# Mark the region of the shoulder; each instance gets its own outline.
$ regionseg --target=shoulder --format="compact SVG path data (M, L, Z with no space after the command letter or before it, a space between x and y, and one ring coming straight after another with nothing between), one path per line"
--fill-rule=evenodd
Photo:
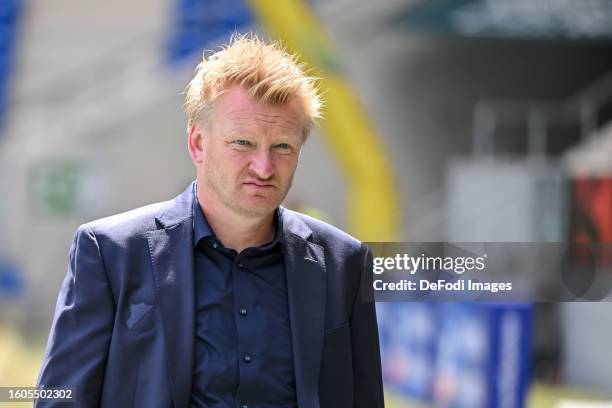
M168 205L169 201L151 204L124 212L91 221L79 227L79 231L89 229L97 237L107 237L116 240L122 240L130 237L143 235L148 231L157 229L156 222L156 216Z
M179 195L170 200L154 203L128 211L95 220L84 225L90 228L96 236L98 234L117 237L140 235L144 235L146 232L172 226L184 222L192 216L193 195L195 180Z

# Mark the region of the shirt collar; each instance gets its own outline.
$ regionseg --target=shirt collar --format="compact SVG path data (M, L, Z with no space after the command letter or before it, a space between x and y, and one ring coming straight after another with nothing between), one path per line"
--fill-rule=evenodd
M198 246L199 242L206 237L217 237L210 226L199 204L197 197L197 183L193 183L193 228L194 248ZM276 208L274 212L274 219L275 235L273 240L261 246L261 248L271 248L278 244L282 245L284 241L283 236L283 232L282 219L279 208Z

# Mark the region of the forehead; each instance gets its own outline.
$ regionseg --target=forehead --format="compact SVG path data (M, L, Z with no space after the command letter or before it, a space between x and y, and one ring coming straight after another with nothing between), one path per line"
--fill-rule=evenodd
M235 131L246 130L271 134L301 135L305 125L305 119L302 110L297 101L293 100L286 104L268 104L257 101L250 97L245 89L235 84L217 100L213 115L212 125L225 131L237 130Z

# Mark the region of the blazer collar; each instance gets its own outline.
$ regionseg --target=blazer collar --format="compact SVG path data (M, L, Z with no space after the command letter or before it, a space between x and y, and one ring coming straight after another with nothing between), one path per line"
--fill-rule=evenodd
M195 181L193 181L182 193L173 199L167 202L160 212L155 218L160 228L169 228L180 223L193 220L193 210L192 205L194 193L194 187Z
M182 193L167 203L155 218L160 228L168 228L188 220L193 222L193 205L196 181L193 181ZM279 214L282 220L283 233L285 238L290 234L296 235L305 241L308 241L312 235L312 231L309 226L298 217L293 211L289 210L282 206L278 206Z
M291 234L296 236L300 238L304 241L310 241L312 235L312 231L308 225L294 212L282 206L279 206L279 214L282 219L283 231L285 239Z

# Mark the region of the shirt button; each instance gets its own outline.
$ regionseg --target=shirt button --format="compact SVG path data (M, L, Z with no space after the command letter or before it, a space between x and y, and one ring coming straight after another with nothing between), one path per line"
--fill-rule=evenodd
M251 356L247 353L246 352L243 356L243 360L247 363L250 363L251 361Z
M244 316L247 315L247 309L245 307L241 307L239 310L240 315Z
M244 404L243 405L242 403L241 408L248 408L248 405Z
M213 242L212 247L216 249L218 248L218 244L215 240L215 242Z

